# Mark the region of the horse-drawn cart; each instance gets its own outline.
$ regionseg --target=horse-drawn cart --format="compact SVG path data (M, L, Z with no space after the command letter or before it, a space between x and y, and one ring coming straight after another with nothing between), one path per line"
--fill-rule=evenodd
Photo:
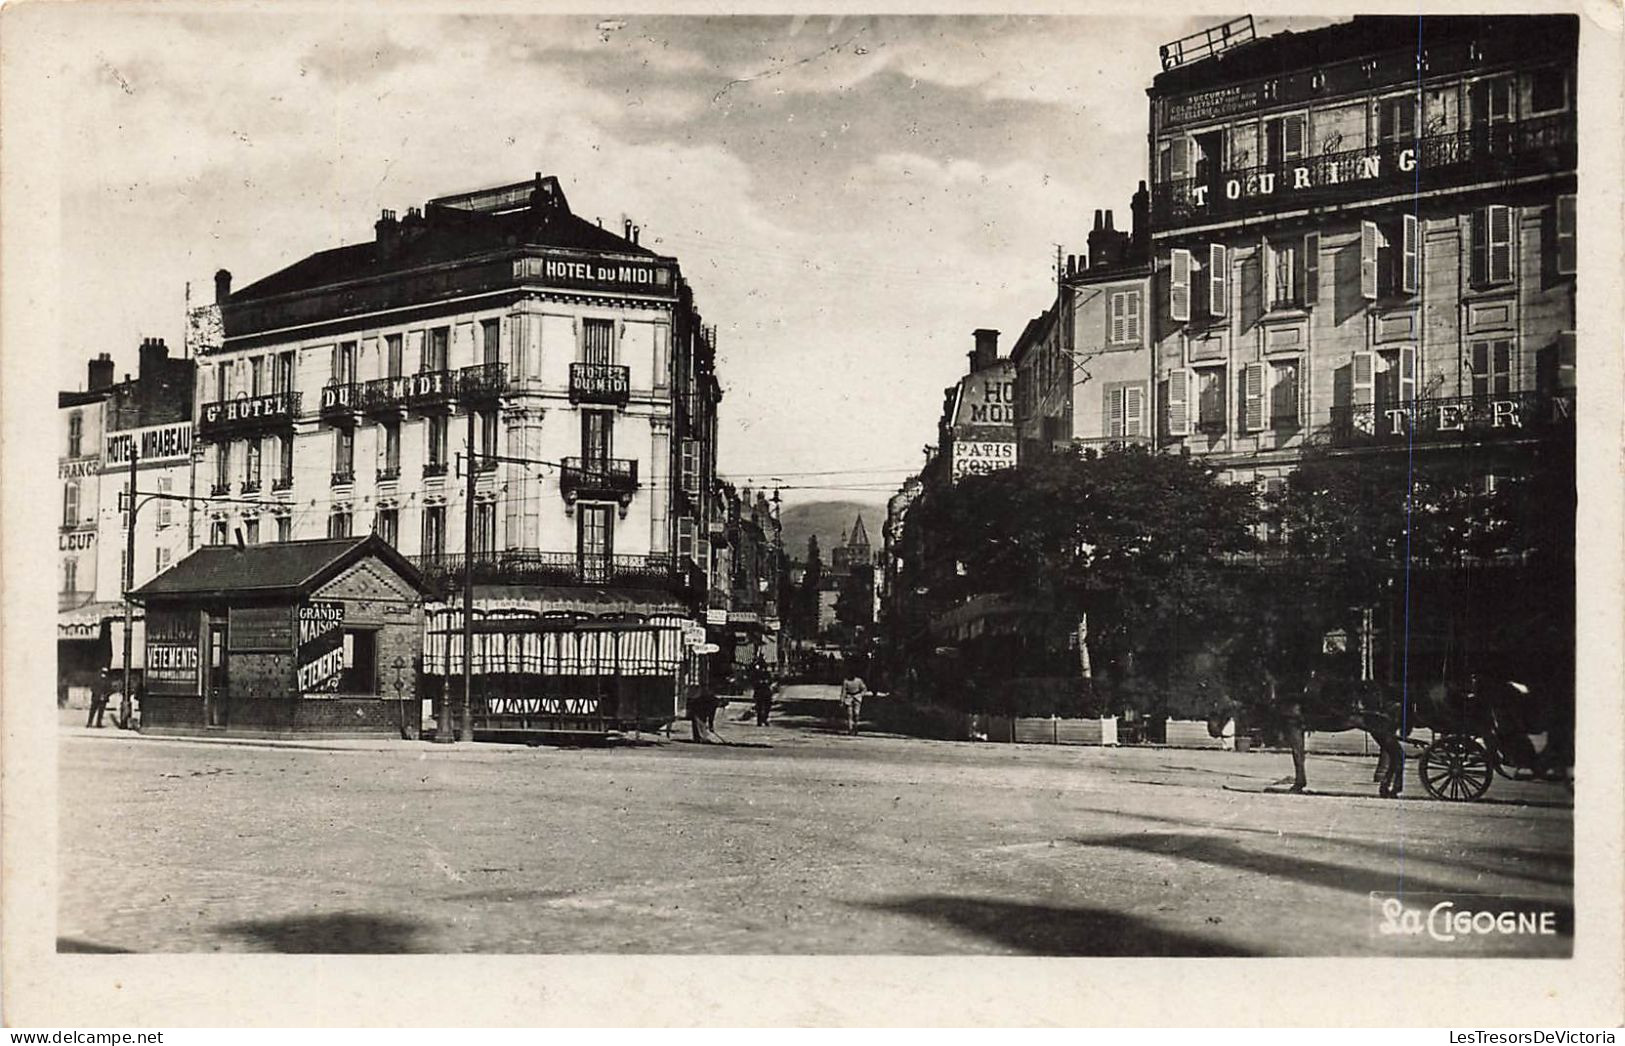
M1496 774L1511 780L1567 780L1572 757L1573 729L1573 704L1537 696L1528 686L1514 681L1498 681L1482 686L1472 685L1463 693L1446 696L1437 693L1431 707L1434 737L1418 756L1418 772L1423 786L1433 798L1448 801L1476 801L1484 796Z

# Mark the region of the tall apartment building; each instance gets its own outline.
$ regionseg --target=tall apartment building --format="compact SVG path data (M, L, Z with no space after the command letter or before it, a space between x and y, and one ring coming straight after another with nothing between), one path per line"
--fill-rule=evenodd
M1024 458L1038 450L1067 446L1077 448L1117 446L1129 443L1152 444L1151 347L1153 336L1150 321L1152 294L1148 218L1149 195L1143 181L1131 204L1132 229L1117 230L1112 210L1095 210L1085 255L1069 255L1058 276L1056 304L1028 326L1010 355L1016 370L1015 391L1019 452Z
M375 532L411 559L444 592L452 592L471 568L482 604L553 610L693 614L702 608L710 555L707 513L715 461L717 385L713 333L705 328L676 261L643 247L631 222L614 232L572 213L557 179L538 174L533 180L433 200L401 217L384 210L371 241L321 251L235 292L225 271L216 276L225 339L199 361L199 429L208 506L208 541L274 541ZM458 471L472 461L475 475L472 500Z
M1272 488L1306 458L1343 458L1400 476L1424 469L1488 505L1503 478L1572 476L1575 395L1576 137L1577 20L1572 16L1366 17L1315 31L1249 42L1159 74L1149 90L1155 304L1152 323L1160 443L1170 452L1204 455L1230 480ZM1394 562L1393 584L1355 619L1362 675L1421 687L1458 684L1479 670L1536 673L1542 691L1573 694L1573 575L1559 554L1545 570L1506 558L1418 561L1407 554ZM1400 479L1392 495L1402 505L1410 486Z
M194 542L190 497L193 473L192 414L194 362L171 356L163 339L147 338L140 343L137 374L115 382L114 361L105 352L89 362L87 390L59 393L59 413L66 429L59 465L63 511L60 529L61 591L59 598L59 689L97 686L103 669L123 667L123 594L127 581L137 588L187 554ZM128 558L131 545L127 493L131 488L132 459L137 497L133 532L134 568ZM132 644L137 669L141 644L138 634Z
M1170 449L1212 457L1232 480L1249 481L1281 476L1309 447L1351 453L1398 447L1518 447L1569 424L1573 405L1577 21L1572 16L1544 17L1367 17L1303 34L1281 34L1162 72L1150 88L1156 407L1161 441ZM1478 454L1478 468L1509 467Z

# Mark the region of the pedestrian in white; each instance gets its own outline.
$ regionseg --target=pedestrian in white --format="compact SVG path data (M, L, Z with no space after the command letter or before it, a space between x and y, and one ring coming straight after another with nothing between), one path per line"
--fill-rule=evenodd
M840 700L845 714L847 733L856 736L861 715L862 701L868 690L867 685L854 669L850 670L847 677L841 684Z

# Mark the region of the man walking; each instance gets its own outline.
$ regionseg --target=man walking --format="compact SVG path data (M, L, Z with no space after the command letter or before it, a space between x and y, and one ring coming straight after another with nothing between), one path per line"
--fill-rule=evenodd
M841 685L840 700L845 714L847 734L855 736L858 732L858 726L861 715L862 700L868 689L866 683L858 674L854 664L849 670Z
M757 726L767 726L771 708L774 685L772 677L765 660L759 654L751 666L751 679Z

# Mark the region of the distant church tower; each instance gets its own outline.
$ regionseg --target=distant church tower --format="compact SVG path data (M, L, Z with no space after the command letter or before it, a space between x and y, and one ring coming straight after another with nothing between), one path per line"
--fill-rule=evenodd
M866 529L860 514L849 534L843 533L841 544L832 550L832 574L843 576L849 575L855 567L873 565L873 555Z

